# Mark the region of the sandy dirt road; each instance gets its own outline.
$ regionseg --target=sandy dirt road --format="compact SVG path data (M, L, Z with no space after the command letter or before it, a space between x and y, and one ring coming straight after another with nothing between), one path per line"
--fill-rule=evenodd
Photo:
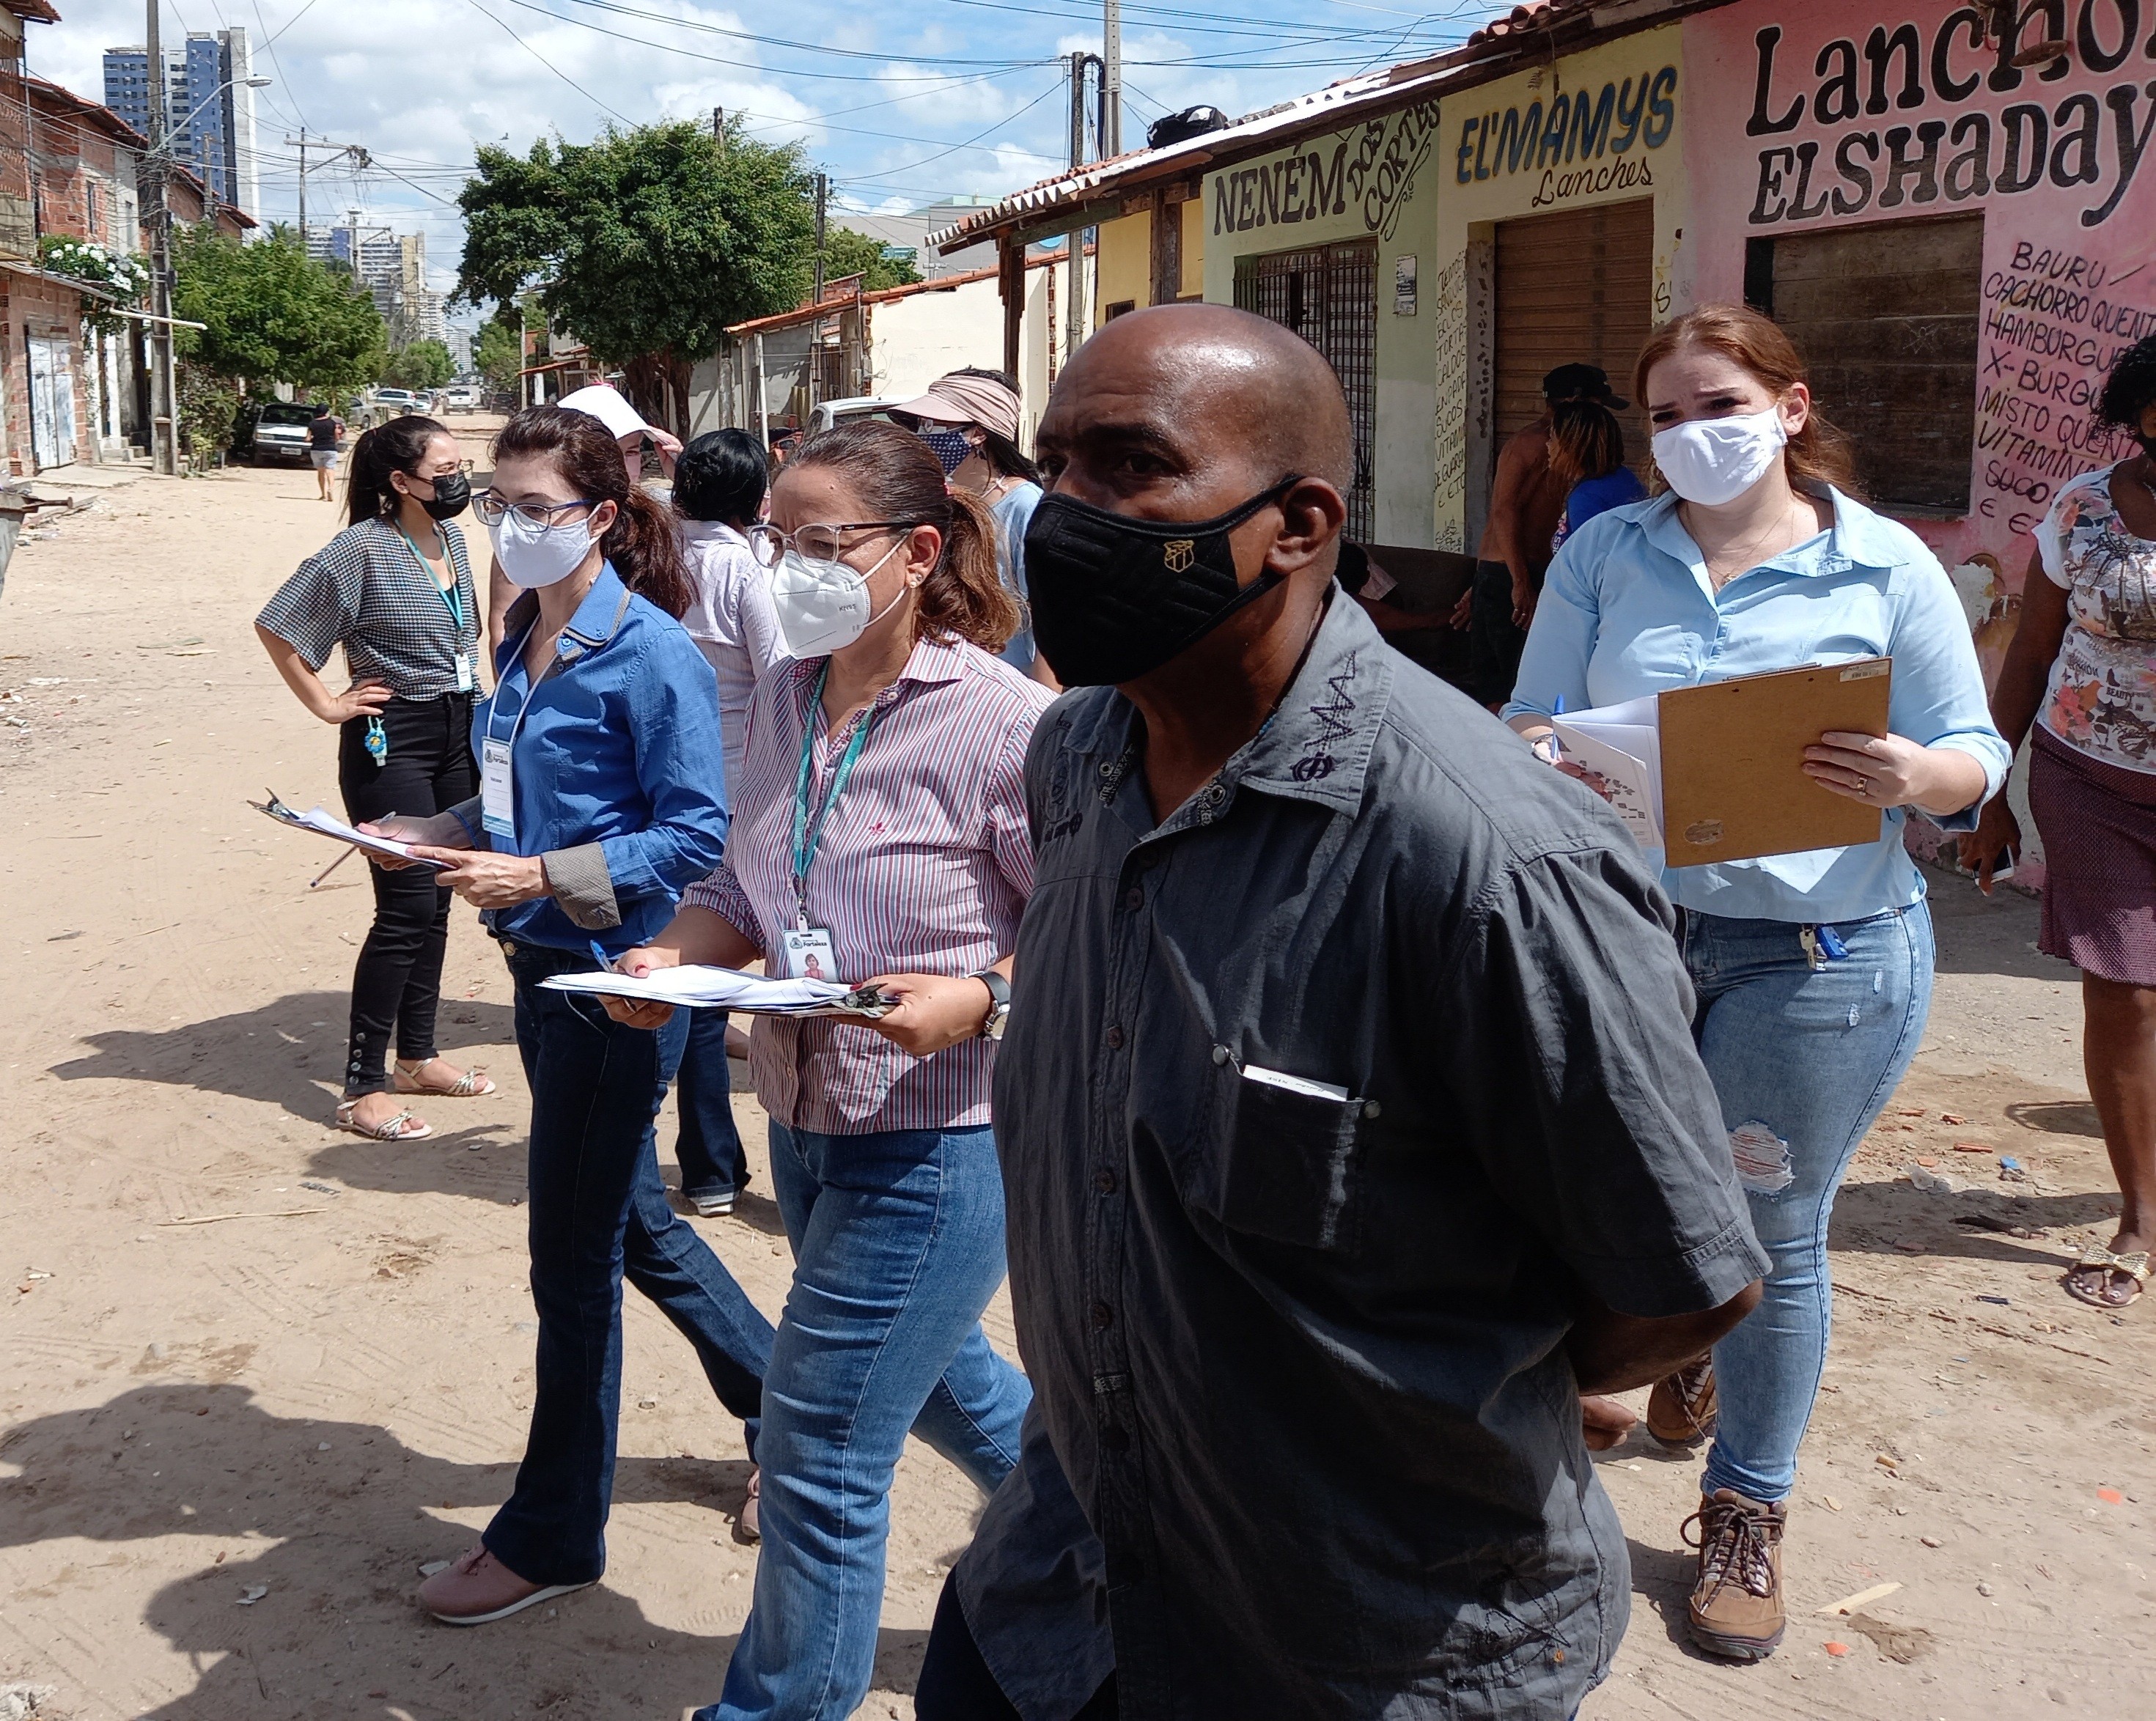
M409 1603L420 1564L459 1552L507 1491L525 1427L532 1344L520 1209L523 1110L503 968L468 912L458 913L445 982L444 1049L488 1064L500 1095L429 1104L434 1140L388 1147L331 1131L351 962L369 911L356 863L310 892L328 846L275 827L240 804L270 786L294 805L336 804L333 739L277 683L249 627L262 599L335 525L306 472L237 472L202 480L136 482L18 551L0 603L0 892L8 905L0 1021L0 1679L54 1687L41 1714L112 1718L600 1718L665 1721L715 1695L749 1597L754 1555L732 1534L747 1473L740 1442L674 1333L630 1293L619 1474L606 1582L555 1606L468 1634L424 1621ZM1601 1467L1630 1534L1637 1592L1630 1639L1586 1717L1995 1717L2150 1713L2155 1695L2156 1304L2116 1322L2056 1291L2058 1258L2115 1211L2080 1071L2073 976L2033 953L2034 908L1940 884L1942 976L1927 1050L1861 1159L1836 1219L1839 1334L1795 1502L1787 1560L1794 1621L1784 1652L1748 1671L1703 1662L1681 1642L1688 1567L1677 1526L1696 1503L1697 1467L1636 1437ZM942 1575L968 1537L979 1501L954 1469L917 1447L901 1468L874 1716L902 1716ZM789 1267L760 1166L756 1195L703 1232L764 1308L776 1314ZM1923 1196L1901 1173L1919 1155L1973 1188ZM1848 1619L1815 1610L1887 1583L1901 1585ZM753 1157L762 1155L762 1114L739 1101ZM2002 1181L1999 1155L2022 1160L2034 1181Z

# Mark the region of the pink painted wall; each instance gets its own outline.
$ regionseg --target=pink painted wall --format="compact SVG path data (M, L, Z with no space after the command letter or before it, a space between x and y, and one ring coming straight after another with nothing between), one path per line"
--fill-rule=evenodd
M2094 399L2116 356L2156 325L2156 0L2020 0L2014 41L1985 40L1979 8L1912 0L1880 4L1746 3L1699 13L1682 23L1690 100L1685 133L1697 298L1741 301L1747 238L1981 210L1985 218L1972 513L1962 521L1911 520L1957 576L1990 670L2012 627L2005 612L2034 548L2030 533L2061 481L2133 452L2132 443L2095 425ZM2018 68L2011 59L2056 41L2064 50Z

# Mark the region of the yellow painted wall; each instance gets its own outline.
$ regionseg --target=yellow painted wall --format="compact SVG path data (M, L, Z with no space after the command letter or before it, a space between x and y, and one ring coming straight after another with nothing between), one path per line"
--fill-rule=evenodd
M1445 100L1439 160L1433 163L1438 213L1432 255L1424 260L1421 289L1431 308L1437 363L1433 515L1436 547L1464 551L1482 517L1491 465L1494 319L1489 260L1497 222L1648 197L1655 200L1654 312L1658 320L1690 297L1690 264L1682 244L1688 204L1681 121L1692 68L1684 65L1678 24L1628 36ZM1531 149L1517 145L1529 114L1548 124L1560 101L1569 120L1575 99L1588 104L1588 117L1601 127L1588 160L1578 160L1578 128L1565 123L1553 146L1546 135ZM1729 75L1712 67L1697 69L1704 76Z
M1097 329L1105 320L1107 305L1127 300L1142 309L1151 302L1151 212L1142 212L1104 223L1098 230L1097 288L1092 305L1093 327Z

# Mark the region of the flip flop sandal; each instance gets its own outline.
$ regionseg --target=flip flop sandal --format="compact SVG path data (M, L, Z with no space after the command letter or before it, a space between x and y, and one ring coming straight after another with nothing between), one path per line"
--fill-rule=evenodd
M408 1109L402 1110L372 1128L357 1122L355 1113L356 1100L344 1100L338 1104L336 1114L336 1127L366 1139L388 1142L422 1140L433 1135L432 1128Z
M2115 1314L2138 1300L2151 1276L2150 1252L2144 1250L2120 1254L2093 1243L2087 1246L2060 1283L2066 1293L2086 1304ZM2133 1287L2123 1298L2115 1300L2108 1294L2112 1283L2107 1277L2094 1292L2077 1287L2075 1276L2082 1273L2099 1271L2123 1275Z
M395 1090L401 1094L425 1095L430 1097L483 1097L496 1092L496 1087L482 1067L473 1067L465 1070L456 1083L445 1088L429 1088L420 1084L400 1066L392 1068Z

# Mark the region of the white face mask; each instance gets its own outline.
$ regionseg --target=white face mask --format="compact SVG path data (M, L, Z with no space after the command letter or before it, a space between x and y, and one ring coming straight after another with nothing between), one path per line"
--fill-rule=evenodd
M568 576L583 563L593 545L588 520L559 523L545 528L533 525L512 509L487 528L494 553L506 576L517 586L528 589L551 586Z
M871 616L867 581L906 541L903 538L865 573L842 560L809 559L789 545L772 576L772 597L781 636L789 654L799 659L827 654L856 642L872 622L886 615L906 595L904 585L881 612Z
M1682 499L1708 507L1731 502L1761 480L1775 463L1789 438L1778 407L1758 413L1685 422L1656 433L1650 442L1655 461L1671 489Z

